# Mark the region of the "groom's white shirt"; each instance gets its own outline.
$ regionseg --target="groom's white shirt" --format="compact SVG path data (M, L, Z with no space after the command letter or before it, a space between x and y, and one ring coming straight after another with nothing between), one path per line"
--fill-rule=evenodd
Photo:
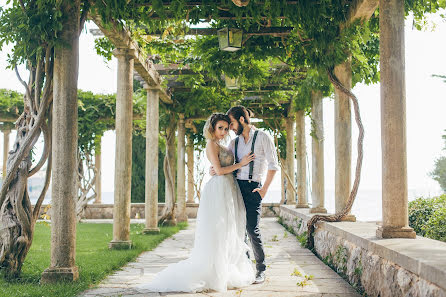
M255 155L252 180L260 183L263 179L263 175L266 170L279 170L279 168L276 151L271 137L263 131L259 130L252 126L250 130L248 142L246 144L243 135L240 135L237 151L238 160L240 160L251 151L253 136L255 131L258 130L257 136L254 149ZM244 180L249 180L249 164L242 167L237 174L237 179ZM235 154L235 139L232 139L229 145L229 149Z

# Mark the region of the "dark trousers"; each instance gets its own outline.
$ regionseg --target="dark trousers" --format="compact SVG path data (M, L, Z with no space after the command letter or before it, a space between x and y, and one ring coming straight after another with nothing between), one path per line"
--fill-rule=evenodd
M237 180L242 194L246 210L246 229L252 245L252 248L256 262L257 271L263 271L266 269L265 262L265 256L259 226L261 214L261 195L257 192L253 193L252 191L256 188L260 187L259 183L255 182L250 182L246 180Z

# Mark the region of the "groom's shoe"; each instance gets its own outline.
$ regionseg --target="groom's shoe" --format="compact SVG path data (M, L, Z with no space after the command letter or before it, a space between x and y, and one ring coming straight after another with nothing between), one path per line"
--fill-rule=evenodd
M255 284L260 284L264 282L265 280L265 272L263 271L257 271L256 276L254 283Z

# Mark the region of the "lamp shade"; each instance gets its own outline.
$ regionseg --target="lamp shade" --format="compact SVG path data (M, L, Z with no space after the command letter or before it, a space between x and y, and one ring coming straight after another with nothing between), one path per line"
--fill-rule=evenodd
M237 78L232 78L226 75L225 76L225 85L227 89L239 89L240 87L239 79Z
M243 32L241 29L233 28L224 28L217 31L218 38L219 42L219 46L220 50L229 51L236 51L241 49L242 43Z

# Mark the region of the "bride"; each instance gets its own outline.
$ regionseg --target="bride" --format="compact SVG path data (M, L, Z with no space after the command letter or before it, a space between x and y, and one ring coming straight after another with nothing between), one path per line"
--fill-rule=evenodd
M220 143L228 136L230 120L228 116L220 113L213 113L205 124L203 132L207 140L206 155L217 173L207 183L203 189L197 216L194 246L188 259L172 264L156 275L153 281L138 288L159 292L197 292L207 290L213 290L223 292L230 288L242 287L251 284L254 280L254 272L251 262L247 256L248 247L244 241L246 224L246 211L239 187L232 173L255 159L253 154L247 155L238 163L234 164L234 155Z

